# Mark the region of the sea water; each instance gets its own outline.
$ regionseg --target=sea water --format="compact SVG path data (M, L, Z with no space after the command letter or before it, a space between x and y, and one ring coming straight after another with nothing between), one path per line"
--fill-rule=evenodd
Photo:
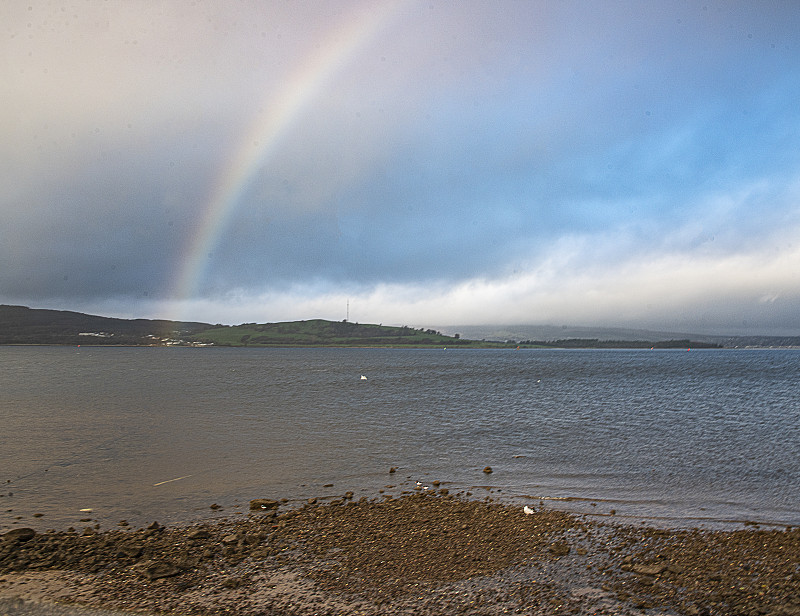
M117 524L173 523L246 512L250 498L286 498L291 504L353 492L356 498L439 487L520 504L542 504L593 515L672 526L740 524L745 521L779 525L800 525L800 350L570 350L133 348L107 347L0 347L0 531L21 525L44 529Z

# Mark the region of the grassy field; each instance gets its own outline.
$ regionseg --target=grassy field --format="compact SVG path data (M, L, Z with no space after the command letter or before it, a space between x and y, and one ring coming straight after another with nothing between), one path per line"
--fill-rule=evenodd
M457 346L470 345L470 341L462 340L457 337L446 336L433 330L415 329L407 327L394 327L370 324L361 324L344 321L339 322L317 319L315 320L260 324L250 323L234 326L217 327L200 332L191 337L194 341L210 343L219 346L405 346Z

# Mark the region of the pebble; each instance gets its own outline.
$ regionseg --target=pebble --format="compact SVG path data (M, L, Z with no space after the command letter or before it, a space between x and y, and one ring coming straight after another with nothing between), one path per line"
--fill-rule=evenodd
M490 616L511 613L582 615L591 613L631 615L653 609L659 614L798 614L797 591L800 586L800 529L727 531L671 530L599 522L544 508L526 516L520 508L444 494L445 489L382 499L338 499L341 506L326 504L235 520L218 520L198 526L164 528L154 523L145 529L112 530L80 536L75 532L36 533L33 529L16 528L0 535L0 577L47 570L69 570L91 582L93 572L103 572L103 584L92 589L92 603L127 610L132 605L149 612L204 613L212 612L240 616L273 613L287 614L483 614Z

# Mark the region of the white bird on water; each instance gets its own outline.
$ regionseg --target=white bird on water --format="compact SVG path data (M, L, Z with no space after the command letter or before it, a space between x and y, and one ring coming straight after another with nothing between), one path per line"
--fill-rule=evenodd
M365 375L361 375L360 378L360 380L367 380L367 377Z

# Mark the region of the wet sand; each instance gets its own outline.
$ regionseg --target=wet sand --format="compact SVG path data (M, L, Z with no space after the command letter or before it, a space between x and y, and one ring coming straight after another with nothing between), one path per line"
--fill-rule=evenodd
M0 537L0 614L72 615L63 605L152 613L228 615L427 614L569 614L647 614L800 616L800 529L666 530L640 525L619 524L538 507L527 514L521 506L469 499L434 490L395 497L353 500L351 492L329 501L292 508L275 501L254 502L251 515L168 529L155 523L146 528L36 533L19 528ZM58 603L45 608L41 600Z

